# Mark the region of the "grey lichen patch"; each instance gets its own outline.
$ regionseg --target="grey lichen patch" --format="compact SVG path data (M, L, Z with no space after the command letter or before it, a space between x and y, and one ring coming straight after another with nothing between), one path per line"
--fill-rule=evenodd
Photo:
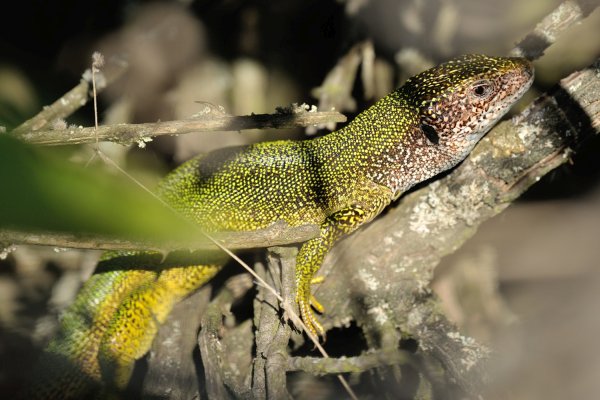
M429 286L431 279L432 278L428 277L423 279L416 279L416 289L419 296L423 296L431 293L431 289ZM416 276L418 271L415 271Z
M8 255L16 250L17 247L14 245L8 245L4 247L2 243L0 243L0 260L4 260L7 259Z
M521 134L515 135L513 128L509 123L501 123L495 128L494 133L481 140L480 144L475 148L471 154L470 159L473 163L478 164L485 163L487 158L498 159L503 159L507 157L514 157L517 155L525 153L535 138L535 135L531 135L524 130Z
M282 114L286 115L291 114L303 114L307 112L317 112L319 108L315 105L310 105L306 103L299 104L297 103L293 103L286 107L276 107L276 111L278 114Z
M396 241L393 236L387 236L383 238L383 243L388 246L391 246L396 244Z
M463 222L467 225L472 225L477 222L480 216L480 210L485 204L480 200L485 197L489 192L489 188L487 183L480 184L474 181L469 184L462 185L457 192L453 192L446 185L442 186L439 181L430 185L430 189L426 197L415 205L411 213L409 226L411 230L423 237L452 227L459 222Z
M31 126L31 130L34 131L38 130L45 126L48 122L46 119L42 118L41 119L34 121L34 122ZM45 107L47 107L46 105Z
M390 268L390 270L397 274L405 273L406 271L406 267L403 266L403 263L397 262L399 263L392 263L389 268Z
M92 73L91 69L86 69L82 75L82 80L83 80L90 83L92 82Z
M58 130L67 129L68 126L66 121L60 117L52 122L50 128L54 130Z
M498 134L490 138L490 142L492 151L491 154L493 158L501 158L510 157L516 154L521 154L527 152L527 146L522 139L520 135L518 136L510 135L506 134L502 135Z
M447 337L459 343L462 349L463 356L460 360L460 364L467 373L470 369L479 364L482 359L489 358L491 352L489 349L477 343L473 338L464 336L457 332L447 332Z
M383 326L390 321L390 305L387 303L382 303L377 306L370 308L367 312L368 315L372 317L373 321L378 325Z
M354 316L349 314L348 315L336 317L337 318L333 318L328 321L331 325L332 327L345 328L349 328L355 320ZM348 305L343 305L344 308L347 309L349 308Z
M170 349L175 354L181 341L182 333L181 321L177 320L173 320L170 326L170 334L164 336L160 346L165 349ZM161 359L163 367L172 369L173 370L180 367L182 360L178 358L168 358L166 357ZM153 350L151 350L150 357L160 357L160 354L158 354Z
M517 131L517 135L518 137L526 148L530 147L535 141L538 136L541 132L541 128L528 124L524 123L519 125Z
M422 328L423 326L424 316L421 309L419 308L415 308L408 314L406 322L409 331L416 331Z
M222 105L215 105L209 102L197 101L196 103L201 104L201 110L195 113L188 118L191 119L201 119L220 118L228 115L225 109Z
M379 288L380 282L378 277L377 276L373 276L370 272L365 269L359 271L358 277L364 284L369 291L375 291Z
M251 350L254 343L252 339L253 338L252 331L253 326L251 320L246 320L223 336L222 345L222 354L223 375L225 380L231 382L237 382L238 385L241 385L251 366L252 361Z
M136 142L139 148L145 148L147 143L152 142L154 138L150 137L140 136L137 140Z
M104 89L107 85L107 80L105 76L101 71L95 70L93 75L91 69L86 69L86 70L82 75L82 79L90 84L94 78L96 82L96 86L97 90Z

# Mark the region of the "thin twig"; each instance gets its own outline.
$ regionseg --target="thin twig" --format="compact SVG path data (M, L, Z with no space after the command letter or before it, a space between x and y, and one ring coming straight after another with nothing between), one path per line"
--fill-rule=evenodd
M131 144L147 138L165 135L176 135L196 132L225 131L237 131L251 129L262 129L275 128L279 129L311 126L331 122L346 122L346 116L334 111L317 112L301 111L296 112L278 112L271 114L255 114L243 116L217 115L204 115L188 119L151 123L104 125L97 128L91 127L82 128L74 127L58 130L51 130L18 132L18 137L23 140L34 144L51 145L94 143L97 139L103 141L109 141L121 144Z
M65 119L88 102L90 90L91 73L89 70L84 73L80 83L52 104L46 107L36 115L23 123L9 133L15 136L21 138L25 135L31 141L35 141L36 131L48 130L53 122L61 119ZM99 93L106 87L120 78L126 71L128 67L127 63L120 59L114 57L107 61L106 69L106 74L98 74L103 78L97 88L97 93Z
M317 357L289 357L287 367L287 371L302 371L316 375L363 372L378 367L385 365L406 365L414 362L414 356L403 350L397 349L393 351L387 349L384 351L376 351L365 353L359 356L332 359L328 359Z
M93 60L91 69L92 73L93 102L94 112L94 119L95 143L95 147L98 152L98 137L97 133L98 127L98 115L97 98L96 77L96 73L100 72L100 68L104 65L104 58L102 54L98 52L94 52L92 56L92 60Z

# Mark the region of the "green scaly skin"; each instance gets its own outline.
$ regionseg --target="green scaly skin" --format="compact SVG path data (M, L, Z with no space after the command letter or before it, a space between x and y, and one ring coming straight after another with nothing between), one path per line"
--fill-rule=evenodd
M322 312L322 306L312 297L310 285L325 256L337 240L372 219L410 187L455 165L466 157L476 143L529 87L533 79L532 65L524 59L472 55L461 57L421 73L362 113L344 128L323 137L304 141L279 141L219 150L185 163L165 178L160 186L160 196L172 206L208 231L250 231L263 228L282 220L291 226L314 224L321 225L321 235L304 243L299 252L296 265L297 301L303 320L313 334L324 335L324 330L314 315L310 305ZM227 259L221 254L201 255L173 253L164 260L157 253L107 253L96 272L85 285L70 308L62 316L60 333L49 345L40 364L38 382L32 398L79 398L90 394L122 389L127 385L134 362L147 352L156 333L175 303L191 293L215 275Z

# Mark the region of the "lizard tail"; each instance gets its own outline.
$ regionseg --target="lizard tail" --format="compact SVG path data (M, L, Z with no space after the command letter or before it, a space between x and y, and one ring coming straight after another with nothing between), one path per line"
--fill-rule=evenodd
M135 361L147 353L160 325L165 321L173 306L213 277L220 269L224 260L221 256L184 252L173 252L165 260L160 253L140 252L111 252L104 255L94 274L85 284L73 303L61 316L59 332L46 348L33 373L34 380L25 397L29 399L60 399L103 398L109 393L123 390L127 386ZM198 265L199 255L203 263Z

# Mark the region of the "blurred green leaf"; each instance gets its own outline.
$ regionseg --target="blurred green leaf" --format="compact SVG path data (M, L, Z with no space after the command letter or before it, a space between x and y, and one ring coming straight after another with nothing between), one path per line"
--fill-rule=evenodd
M180 218L172 211L135 184L123 177L109 175L100 171L70 163L56 156L50 148L36 148L18 141L6 135L0 135L0 228L72 232L116 236L137 239L160 240L172 240L190 233L191 226Z

